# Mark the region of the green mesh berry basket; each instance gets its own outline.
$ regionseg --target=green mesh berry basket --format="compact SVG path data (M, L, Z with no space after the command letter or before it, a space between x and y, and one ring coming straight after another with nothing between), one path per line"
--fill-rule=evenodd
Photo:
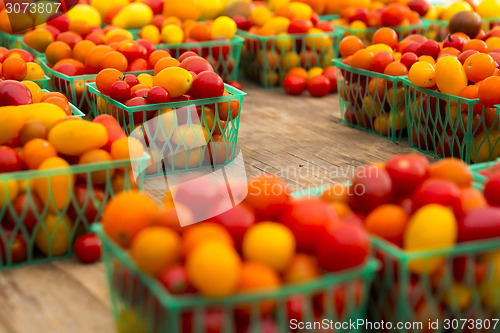
M230 95L214 98L175 102L132 107L128 107L114 100L98 91L94 83L87 84L92 104L92 115L107 114L114 116L125 130L127 134L137 138L148 147L148 153L151 158L151 165L147 170L147 178L166 174L223 166L233 162L236 156L240 117L243 98L246 94L228 85L224 86Z
M225 82L237 81L238 77L241 51L244 40L240 36L236 36L229 40L215 40L202 42L186 43L176 45L166 44L158 44L155 48L165 50L169 52L171 56L177 59L184 53L188 51L191 51L208 60L208 61L213 67L216 73L218 73Z
M90 74L74 76L68 76L62 73L56 71L50 67L45 58L45 56L39 57L40 64L50 79L50 88L54 91L60 92L66 96L70 102L76 106L83 112L88 115L91 108L89 92L87 86L88 83L95 82L97 74ZM143 72L127 72L123 74L137 74L144 73L153 74L153 71L145 71Z
M368 290L377 267L376 261L372 260L360 267L336 274L327 274L311 282L286 286L276 290L257 293L238 294L226 298L216 299L206 298L196 295L171 295L156 280L140 271L132 261L128 254L104 234L100 225L95 224L93 229L103 242L103 256L110 294L113 314L118 333L134 333L139 332L148 333L167 332L171 333L190 332L208 332L212 326L214 332L289 332L294 323L304 322L321 323L323 319L329 323L354 321L365 317ZM276 308L264 317L261 313L262 306Z
M342 63L343 59L334 59L333 63L339 69L337 78L339 95L341 118L344 123L350 126L379 135L393 141L397 141L406 137L406 129L407 125L406 116L407 114L405 102L404 88L402 84L402 77L396 77L370 71L355 68Z
M21 48L21 43L23 36L21 35L15 35L2 31L0 31L0 46L6 47L7 49L20 48Z
M463 243L452 248L428 251L407 252L383 240L373 237L372 240L376 256L382 263L382 269L374 281L368 313L369 318L375 322L385 321L387 325L391 324L390 331L399 332L498 332L500 328L500 260L500 239ZM437 320L439 325L429 327L430 322L435 324Z
M424 88L417 87L407 79L403 79L407 109L407 120L408 134L410 146L435 158L452 157L459 158L470 164L492 161L500 156L500 136L499 115L497 107L491 108L486 107L477 99L473 100L445 94Z
M331 61L335 56L335 47L338 42L339 33L335 31L315 34L290 34L275 36L260 36L252 34L242 30L238 30L238 34L245 38L241 55L242 69L246 77L258 83L265 88L271 88L280 86L289 70L294 67L302 67L308 69L315 67L326 67L331 65Z
M471 171L472 169L474 179L477 183L482 184L484 184L487 180L487 176L486 172L498 164L500 164L500 159L496 159L498 160L472 165L470 167Z
M23 39L20 39L19 43L21 48L29 52L35 57L35 61L38 63L39 63L44 59L45 55L45 54L34 49L26 44Z
M65 258L73 256L72 244L79 235L90 231L91 224L100 220L104 206L109 199L118 192L129 189L142 186L143 175L141 171L145 169L147 156L138 159L104 162L42 170L31 170L0 174L0 220L3 224L0 228L0 270ZM85 116L71 104L73 114L80 117ZM99 177L100 181L94 181L95 177ZM134 173L130 170L134 167Z

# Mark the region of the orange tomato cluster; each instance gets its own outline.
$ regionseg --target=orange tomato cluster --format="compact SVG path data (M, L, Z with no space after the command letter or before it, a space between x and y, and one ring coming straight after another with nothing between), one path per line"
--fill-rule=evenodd
M408 77L411 82L418 86L432 89L436 88L441 92L470 99L480 99L481 103L488 107L492 107L500 103L500 99L496 93L500 87L500 70L498 69L500 61L500 28L494 28L486 36L484 32L472 40L467 35L460 33L450 35L441 43L425 40L425 37L417 35L409 37L407 41L400 43L400 50L402 54L402 61L407 61L411 66Z
M249 180L248 184L231 178L227 183L214 182L203 177L175 186L165 197L163 206L159 208L147 195L136 192L123 193L112 199L105 207L103 217L103 230L111 240L127 251L134 262L143 272L156 278L170 294L181 295L197 293L207 297L224 297L238 293L253 293L265 290L277 290L281 285L299 283L319 278L327 272L339 272L359 266L367 261L371 243L360 225L340 219L335 207L317 198L292 199L285 183L279 178L268 175L260 175ZM229 186L235 198L243 201L230 209L213 216L216 208L224 206ZM277 304L272 301L265 301L258 305L262 314L274 317ZM337 314L342 317L344 304L335 303ZM123 268L115 269L113 280L118 282ZM367 292L359 281L351 281L356 283L360 293ZM321 314L325 304L320 301L315 307ZM191 224L207 217L211 218L196 224ZM358 307L357 297L351 301ZM350 237L351 242L344 242L345 237ZM188 226L181 228L181 223Z
M352 29L361 30L368 28L406 26L419 24L421 23L420 16L417 12L412 10L408 7L396 3L386 6L379 2L375 2L369 9L358 7L350 7L343 9L340 13L339 19L331 21L335 25L348 26Z
M73 76L87 74L97 74L102 68L113 68L123 71L144 71L152 68L147 59L156 48L152 43L146 40L140 40L134 41L131 33L126 30L110 26L103 28L92 28L82 21L71 21L67 31L60 31L49 25L27 32L22 39L28 46L39 52L44 53L47 64L55 70L68 76Z
M45 76L44 72L40 65L36 64L32 55L27 51L20 49L13 49L9 50L3 47L0 47L0 79L21 81L26 80L43 80Z

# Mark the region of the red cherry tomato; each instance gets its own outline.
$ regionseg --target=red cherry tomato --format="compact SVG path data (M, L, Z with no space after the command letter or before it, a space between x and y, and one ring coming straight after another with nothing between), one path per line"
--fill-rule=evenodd
M283 87L286 93L292 95L300 95L305 89L307 84L305 80L302 78L297 76L293 76L289 75L285 79L283 83Z
M323 75L319 75L309 80L307 87L308 90L312 97L321 97L325 96L330 92L331 88L330 80L325 76Z
M101 242L96 235L92 234L84 234L77 239L74 246L74 252L76 256L81 262L88 263L92 263L98 261L101 257Z
M131 95L131 91L130 87L127 82L119 80L113 83L110 88L109 94L111 98L119 102L123 103L127 101L130 97Z

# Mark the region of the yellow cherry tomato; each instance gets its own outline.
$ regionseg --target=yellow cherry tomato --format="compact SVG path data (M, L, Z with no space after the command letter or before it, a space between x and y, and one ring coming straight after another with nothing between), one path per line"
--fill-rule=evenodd
M427 55L423 55L419 57L419 61L424 61L429 63L433 65L435 65L435 61L433 57Z
M423 87L428 88L433 87L436 83L436 72L433 65L425 61L418 61L412 65L409 71L408 75L408 79L414 84L419 87Z
M444 56L439 59L436 63L435 67L436 75L436 84L440 91L444 93L458 96L462 90L466 87L468 82L466 74L464 69L462 65L459 60L455 57L451 56Z

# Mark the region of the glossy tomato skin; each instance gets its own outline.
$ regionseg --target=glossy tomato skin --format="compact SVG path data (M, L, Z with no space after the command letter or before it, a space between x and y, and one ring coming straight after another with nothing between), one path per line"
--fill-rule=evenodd
M12 148L5 146L0 146L0 173L16 172L23 170L23 164L21 159L18 153Z
M415 191L413 195L413 210L415 211L424 206L430 204L439 204L443 206L450 207L458 214L461 208L461 203L460 199L461 195L461 190L453 183L449 181L438 179L428 179L421 184Z
M129 99L131 95L131 91L130 87L127 82L119 80L113 83L110 88L109 94L111 98L121 103L125 102Z
M428 172L429 162L424 156L414 154L416 155L398 155L393 157L386 162L386 169L392 180L394 192L400 196L406 196L411 195L421 182L428 178L429 170Z
M372 165L368 165L358 169L352 182L349 195L349 204L354 211L363 214L367 214L377 207L391 202L393 193L392 186L392 181L388 173L385 169Z
M222 79L219 75L214 72L209 71L205 71L198 74L196 78L193 81L192 86L189 92L196 99L203 99L208 98L219 97L223 95L224 91L224 83ZM189 60L190 58L186 59Z
M302 78L297 76L292 76L288 75L285 79L283 83L283 87L286 93L292 95L298 95L302 94L305 89L307 85L306 81Z
M101 242L97 236L93 234L84 234L77 239L74 246L74 252L76 256L81 262L86 263L92 263L98 261L101 257L101 246L102 248Z
M412 65L418 61L418 56L413 52L407 52L402 55L400 62L406 66L408 70L410 69Z
M459 221L458 238L459 242L475 241L484 239L500 237L500 207L486 207L473 210L465 214L464 218Z
M309 80L307 84L307 88L311 96L316 97L322 97L328 95L331 89L331 85L330 81L327 77L323 75L319 75Z
M148 91L146 99L147 99L149 104L157 104L166 103L170 102L170 95L168 91L164 88L159 86L155 86Z
M129 74L127 74L123 77L125 77L125 82L127 82L130 87L131 88L136 85L140 83L138 79L135 75Z
M337 214L331 206L319 199L313 198L305 198L290 202L285 209L281 217L281 222L290 228L295 236L298 249L309 253L313 253L319 236L325 233L331 227L339 222Z
M498 171L497 173L492 175L485 185L484 191L484 195L490 205L499 206L500 206L500 174Z
M394 61L394 58L392 54L388 52L384 51L380 51L376 53L375 53L373 57L370 62L370 70L375 72L384 73L384 71L387 66L388 65Z
M10 106L25 105L33 103L32 96L30 90L22 83L17 81L11 80L5 80L0 82L0 106Z
M355 224L341 223L337 223L326 232L321 235L316 241L316 256L320 267L329 272L336 272L355 267L364 263L368 258L370 250L370 242L369 237L362 227Z

